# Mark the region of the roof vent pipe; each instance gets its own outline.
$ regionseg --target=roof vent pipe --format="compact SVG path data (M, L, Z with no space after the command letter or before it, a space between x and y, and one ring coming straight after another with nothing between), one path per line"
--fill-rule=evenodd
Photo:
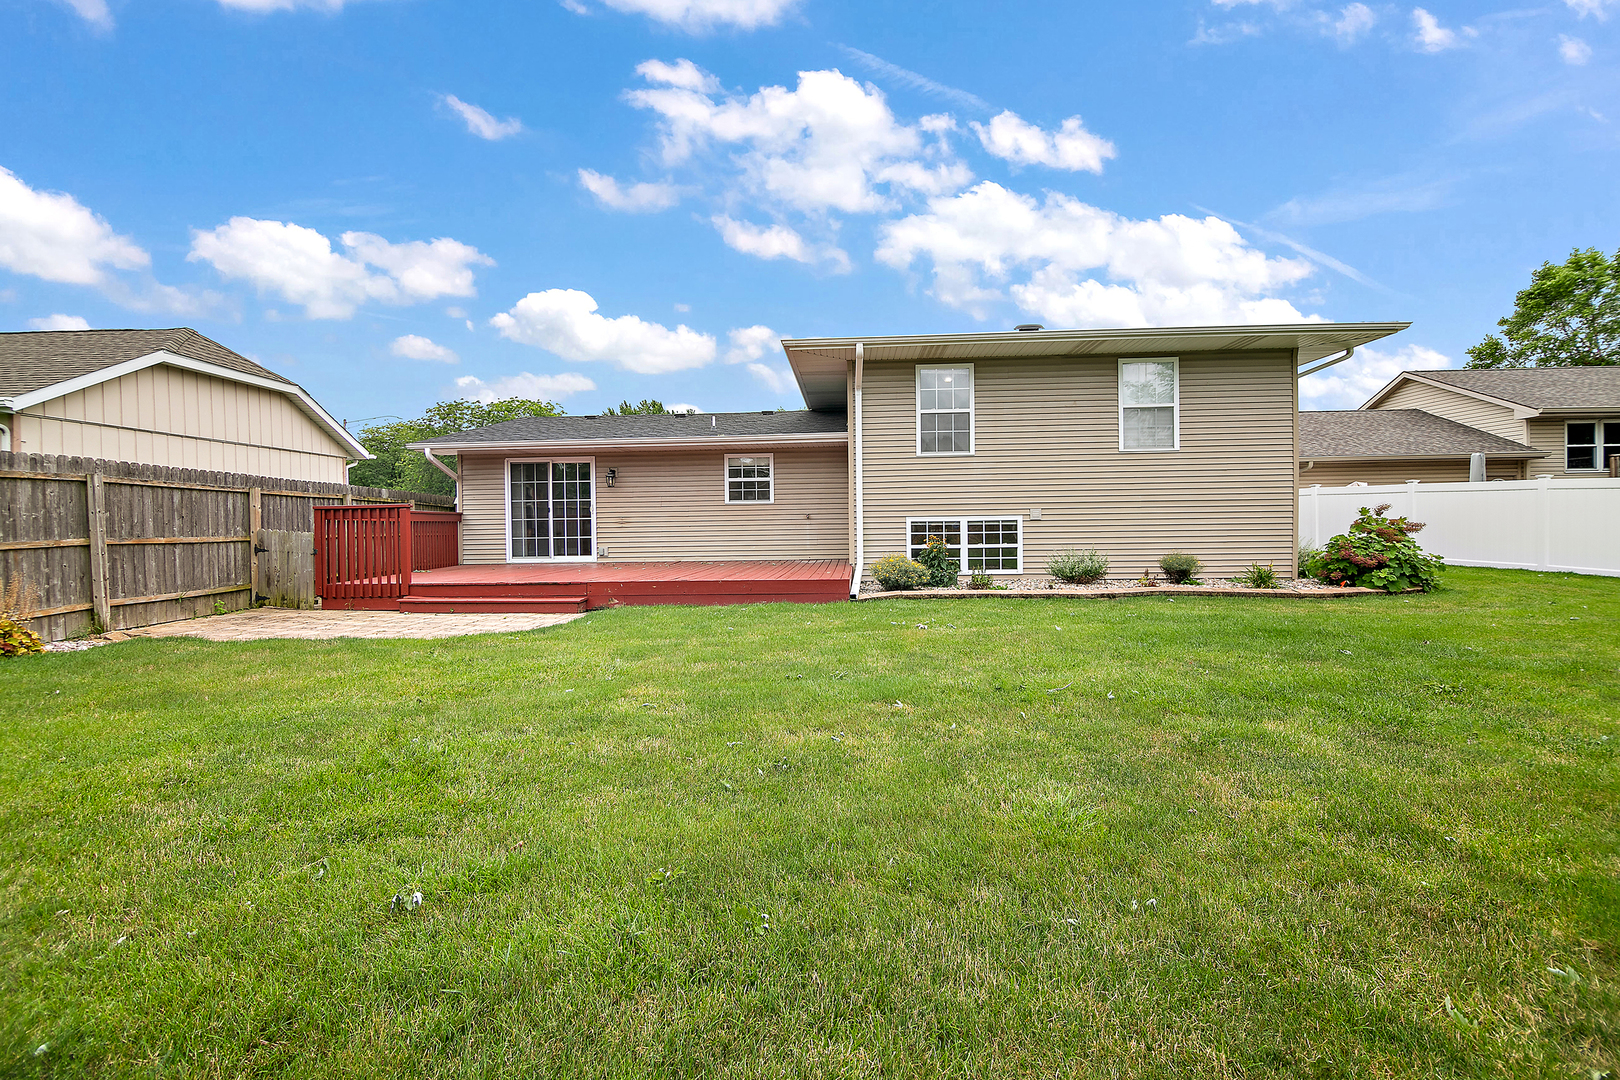
M1015 327L1016 332L1034 332L1044 330L1043 324L1020 324Z

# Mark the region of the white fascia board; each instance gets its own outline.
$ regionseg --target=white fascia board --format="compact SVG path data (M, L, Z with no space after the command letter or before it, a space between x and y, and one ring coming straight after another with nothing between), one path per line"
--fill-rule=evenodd
M1515 419L1519 420L1537 418L1542 410L1442 381L1428 378L1416 372L1402 372L1381 390L1376 393L1360 408L1364 410L1374 409L1385 398L1405 379L1434 388L1448 391L1512 410Z
M374 457L302 388L296 385L237 371L163 350L155 352L11 398L10 407L17 411L107 382L161 364L165 364L209 376L283 394L294 399L305 413L338 441L354 452L353 456L362 460Z
M500 443L409 443L406 448L439 452L509 452L516 451L542 453L558 450L573 452L591 450L607 453L617 450L693 449L744 449L774 446L842 446L848 443L848 434L826 433L827 434L737 437L712 436L703 438L658 439L570 440L523 441Z

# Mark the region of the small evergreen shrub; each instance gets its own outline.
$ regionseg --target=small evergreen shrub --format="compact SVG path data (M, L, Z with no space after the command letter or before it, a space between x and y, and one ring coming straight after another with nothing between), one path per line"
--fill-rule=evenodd
M0 656L9 657L43 652L43 644L39 636L25 627L21 620L8 615L0 615Z
M1382 515L1391 507L1386 503L1372 509L1360 508L1360 515L1347 532L1330 539L1321 551L1313 556L1304 572L1329 584L1381 588L1392 593L1415 587L1427 592L1439 587L1439 573L1445 568L1442 559L1423 550L1411 537L1425 527L1423 523L1410 521L1404 517L1387 518Z
M1258 589L1276 589L1280 587L1280 582L1272 565L1262 566L1257 563L1252 563L1247 569L1234 577L1233 581L1242 586Z
M1094 548L1083 551L1068 549L1054 555L1048 562L1048 571L1051 576L1063 582L1074 584L1090 584L1102 580L1107 574L1110 564L1108 557L1099 553Z
M935 535L928 536L925 547L916 560L927 570L929 576L928 585L938 588L953 588L957 586L960 567L959 560L951 558L942 537Z
M1195 556L1179 551L1174 551L1162 557L1159 563L1161 569L1171 584L1198 584L1198 575L1203 571L1203 565Z
M871 565L870 571L875 581L886 591L900 591L921 588L930 580L929 570L923 565L900 554L891 554L878 560Z
M989 590L997 588L993 578L988 573L980 572L976 572L971 575L968 588L976 590Z

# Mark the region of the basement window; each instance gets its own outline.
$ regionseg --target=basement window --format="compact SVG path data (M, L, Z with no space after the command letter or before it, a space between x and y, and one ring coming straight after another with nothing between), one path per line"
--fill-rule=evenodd
M971 518L907 519L908 555L915 560L926 547L929 536L939 536L945 543L948 555L959 563L960 572L1021 573L1021 517L975 517Z

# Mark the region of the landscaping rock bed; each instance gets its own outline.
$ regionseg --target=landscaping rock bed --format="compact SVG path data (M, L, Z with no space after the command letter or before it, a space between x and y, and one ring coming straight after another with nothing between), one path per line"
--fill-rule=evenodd
M901 597L926 598L1003 597L1036 598L1043 596L1085 597L1102 599L1142 595L1239 596L1265 596L1299 598L1326 598L1363 595L1387 595L1384 590L1350 587L1333 587L1311 578L1290 579L1275 589L1258 589L1242 586L1225 579L1211 578L1200 584L1140 586L1135 579L1108 579L1088 585L1067 584L1047 576L1023 576L1012 578L997 578L997 584L1006 587L991 589L945 588L924 588L902 591L886 591L874 582L862 582L859 600Z

